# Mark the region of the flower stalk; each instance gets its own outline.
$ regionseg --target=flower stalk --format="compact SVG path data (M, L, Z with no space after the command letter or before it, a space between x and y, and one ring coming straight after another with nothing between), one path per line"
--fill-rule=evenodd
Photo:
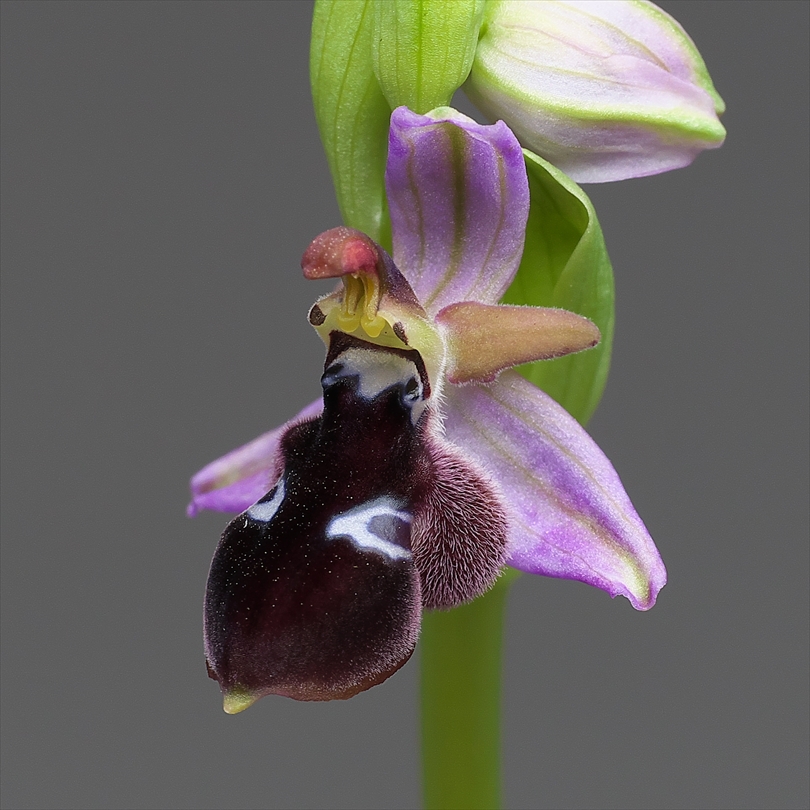
M502 805L501 784L501 694L503 631L508 589L518 573L509 569L490 592L473 602L446 612L431 612L424 617L421 640L421 729L424 807L428 810L496 810Z

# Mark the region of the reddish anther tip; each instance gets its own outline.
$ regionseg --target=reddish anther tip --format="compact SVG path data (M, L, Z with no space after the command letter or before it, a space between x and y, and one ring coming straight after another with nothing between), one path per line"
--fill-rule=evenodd
M316 237L304 253L301 264L305 278L310 279L337 278L349 274L377 275L377 263L380 259L375 243L361 231L342 226L328 230Z

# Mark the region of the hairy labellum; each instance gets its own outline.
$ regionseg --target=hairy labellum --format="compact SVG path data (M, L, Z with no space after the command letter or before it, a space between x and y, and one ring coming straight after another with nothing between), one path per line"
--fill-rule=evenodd
M226 527L211 567L205 605L206 655L211 676L218 680L226 697L226 711L240 711L265 694L280 694L303 700L347 698L384 680L409 659L418 638L422 607L450 607L479 596L493 584L505 560L506 522L497 496L483 474L440 439L430 406L430 385L417 351L380 346L337 331L332 337L322 380L324 407L322 416L290 427L281 443L280 476L273 489Z

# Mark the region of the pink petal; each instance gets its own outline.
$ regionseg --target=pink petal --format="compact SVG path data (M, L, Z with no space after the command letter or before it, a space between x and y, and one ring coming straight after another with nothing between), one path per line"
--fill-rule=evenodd
M638 610L650 609L667 578L664 565L650 535L633 507L613 466L577 421L547 395L514 372L506 372L491 386L448 387L446 394L446 436L482 466L499 485L510 521L509 564L524 571L585 582L607 591L611 596L625 595Z
M320 399L307 406L285 424L264 434L209 464L193 476L191 484L192 499L187 508L188 517L192 517L204 509L217 511L238 513L248 508L271 489L279 472L279 451L280 441L287 429L293 425L319 415L324 404Z
M515 137L501 121L491 126L480 125L451 108L440 108L426 115L418 115L401 106L392 113L386 178L386 187L391 216L394 260L430 316L446 306L459 301L498 302L515 275L522 253L529 202L528 184L522 151Z

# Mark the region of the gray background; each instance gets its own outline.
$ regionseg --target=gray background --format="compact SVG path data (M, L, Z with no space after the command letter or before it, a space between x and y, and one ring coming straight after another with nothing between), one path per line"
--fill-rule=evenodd
M282 421L317 394L322 347L303 317L320 288L300 278L299 257L311 238L339 220L310 105L307 71L310 3L4 3L2 8L3 576L3 806L9 808L401 808L418 805L417 658L386 683L346 703L311 705L269 698L235 718L222 713L217 686L205 675L201 646L201 601L207 570L224 516L184 517L187 478L204 463ZM516 808L789 808L807 806L808 717L807 330L808 3L664 3L695 38L728 105L728 143L685 170L642 180L590 187L617 273L618 323L613 373L591 432L613 460L668 564L670 583L646 615L581 584L524 576L514 587L508 616L504 749L507 804Z

